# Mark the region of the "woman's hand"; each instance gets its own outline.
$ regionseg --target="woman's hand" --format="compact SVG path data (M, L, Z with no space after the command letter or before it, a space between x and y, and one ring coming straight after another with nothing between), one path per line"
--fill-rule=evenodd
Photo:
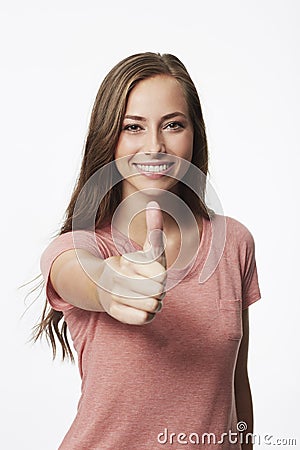
M98 289L100 302L104 310L111 316L119 321L127 324L140 325L148 323L154 319L156 313L160 311L162 307L162 302L166 281L166 262L163 235L163 222L162 213L157 202L149 202L146 211L147 233L143 251L140 251L120 256L114 256L106 259L104 269L101 276Z

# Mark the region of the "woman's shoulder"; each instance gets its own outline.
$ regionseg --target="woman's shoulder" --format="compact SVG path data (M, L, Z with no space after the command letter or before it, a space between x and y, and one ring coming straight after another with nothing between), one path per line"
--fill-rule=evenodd
M225 216L227 225L228 231L239 235L252 235L251 231L250 230L246 224L242 222L237 219L230 216Z
M254 247L254 238L252 233L246 224L237 219L230 216L225 216L226 222L226 238L231 244L235 244L240 247L245 245L248 247Z
M249 245L254 245L254 239L252 233L246 224L235 218L231 216L218 214L214 214L214 216L210 220L215 222L216 226L215 229L223 233L226 237L226 242L231 245L235 244L239 246L242 243L246 243Z
M86 250L98 256L100 251L101 254L109 248L111 244L111 236L109 231L109 227L104 227L100 229L90 230L81 229L65 231L52 237L42 254L42 259L46 256L47 258L59 254L64 251L78 248Z

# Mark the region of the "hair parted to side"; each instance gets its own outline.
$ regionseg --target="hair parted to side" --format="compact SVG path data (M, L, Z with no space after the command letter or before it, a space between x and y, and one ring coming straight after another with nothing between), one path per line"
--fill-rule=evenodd
M129 94L133 88L139 81L159 75L173 76L180 83L185 96L194 131L194 137L192 163L206 175L208 171L208 153L205 127L199 98L195 86L182 62L175 55L146 52L129 56L118 63L106 76L101 84L93 106L84 151L80 173L65 215L65 219L59 234L72 231L72 224L76 202L85 184L96 171L113 161L115 151L121 131ZM35 326L33 339L37 341L44 333L50 342L53 352L53 358L56 354L56 338L60 342L62 349L62 360L66 357L74 360L67 336L67 328L65 320L60 327L59 325L64 313L48 307L47 300L39 324ZM105 185L105 195L98 206L99 191L95 195L91 195L78 213L84 217L97 211L95 222L95 228L99 228L105 223L110 221L116 208L122 200L121 182L109 189ZM204 203L205 184L200 187L202 201L185 183L180 181L179 194L194 213L209 219L208 209ZM183 177L188 180L189 170Z

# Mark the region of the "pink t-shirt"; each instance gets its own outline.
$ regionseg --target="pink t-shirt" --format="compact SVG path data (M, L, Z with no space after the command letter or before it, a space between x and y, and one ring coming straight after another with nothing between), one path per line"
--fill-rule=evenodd
M78 362L82 383L82 394L79 401L77 414L59 449L64 450L149 450L190 448L213 449L241 449L240 444L232 444L226 435L222 437L222 433L237 432L237 423L234 388L234 375L237 356L242 334L242 310L261 298L256 269L254 241L249 229L235 219L225 216L226 230L225 247L218 265L209 278L204 283L199 283L199 275L211 250L212 234L211 220L204 219L201 241L194 262L186 276L174 287L167 292L162 310L151 323L141 326L125 325L105 313L85 311L69 304L59 297L50 282L49 273L54 259L64 251L74 248L73 233L69 232L54 239L41 256L41 269L47 285L46 289L48 301L54 309L63 311L78 357ZM112 229L108 226L94 233L77 231L76 245L104 258L118 254L111 233ZM117 247L127 253L142 249L120 233ZM180 273L170 271L167 278L182 277Z

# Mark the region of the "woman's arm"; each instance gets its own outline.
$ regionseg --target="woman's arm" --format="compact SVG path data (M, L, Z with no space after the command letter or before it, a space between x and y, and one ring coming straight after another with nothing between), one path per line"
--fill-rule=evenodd
M145 252L130 253L130 260L126 257L117 255L103 260L82 249L64 251L55 259L50 270L50 279L53 287L60 297L70 304L85 310L97 312L105 312L121 322L129 324L140 325L150 322L161 309L166 279L166 268L157 261L150 258L149 251ZM157 254L162 253L157 250ZM141 262L132 262L136 260Z
M244 436L248 433L253 433L253 412L252 399L248 375L247 365L248 357L249 331L249 323L248 308L243 310L242 316L243 326L243 337L240 346L237 362L235 373L235 392L237 415L238 421L246 422L247 426L247 430L244 432ZM252 450L253 446L249 435L249 443L242 444L242 450Z
M167 275L164 256L162 260L162 264L158 261L165 252L162 236L163 226L162 213L157 203L149 201L146 211L147 232L143 251L138 251L126 256L116 255L103 260L82 249L64 251L54 260L50 272L50 279L53 287L60 297L72 305L89 311L106 312L117 320L127 324L142 325L151 321L161 309Z

